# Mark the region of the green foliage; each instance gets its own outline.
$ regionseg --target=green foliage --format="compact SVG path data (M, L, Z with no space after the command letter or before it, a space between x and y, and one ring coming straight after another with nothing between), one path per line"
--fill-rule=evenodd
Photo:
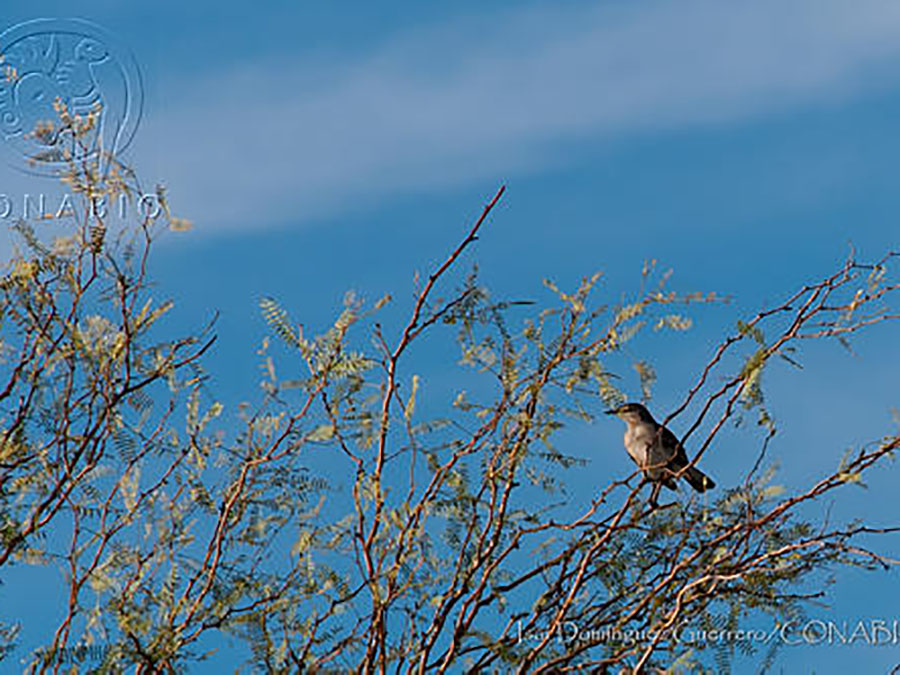
M688 306L719 301L718 295L669 291L670 274L647 262L637 292L622 296L602 289L598 273L567 290L548 280L536 301L496 299L473 272L457 276L458 259L477 238L502 190L443 264L420 280L407 323L391 333L377 319L389 296L370 305L350 292L332 324L308 334L275 299L263 298L259 307L268 332L289 354L281 361L265 338L260 348L261 394L250 402L217 401L200 360L213 343L208 326L180 339L170 336L166 316L173 303L153 297L145 261L160 229L185 229L159 190L164 215L113 235L100 217L68 215L69 236L46 244L27 222L16 225L22 246L0 281L0 570L13 563L63 569L69 602L30 665L38 672L52 669L53 655L77 643L106 645L97 672L182 672L204 660L223 635L245 648L245 672L390 671L557 672L563 669L715 669L726 673L736 654L757 655L758 646L746 638L686 645L673 637L678 628L736 633L746 626L788 621L821 595L815 582L847 565L882 568L891 562L859 541L861 536L883 533L863 523L830 524L805 506L839 495L894 454L900 439L893 435L852 452L805 488L778 487L765 456L777 428L763 393L763 373L776 355L798 366L803 340L838 339L895 316L892 255L870 267L850 261L838 273L800 290L784 304L738 323L735 334L725 337L673 414L696 458L715 451L721 428L752 408L762 428L745 429L760 446L758 457L735 458L737 481L698 498L685 495L654 509L636 476L603 476L590 462L595 450L573 447L572 438L600 412L638 389L647 400L658 377L640 336L657 331L683 332L691 327ZM96 165L71 166L63 178L80 197L136 193L133 174L113 162L113 172L101 181ZM445 350L453 340L458 371L452 389L438 387L415 353L429 339ZM92 122L61 111L63 138L74 143ZM11 655L19 625L0 622L0 662ZM573 489L573 476L590 468L597 487L590 495ZM774 646L758 658L771 665Z

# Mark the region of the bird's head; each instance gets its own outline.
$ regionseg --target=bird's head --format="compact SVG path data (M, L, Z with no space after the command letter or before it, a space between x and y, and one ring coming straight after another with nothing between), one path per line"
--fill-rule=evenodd
M606 411L606 414L615 415L620 418L628 424L649 423L654 422L652 415L642 404L630 402L613 409Z

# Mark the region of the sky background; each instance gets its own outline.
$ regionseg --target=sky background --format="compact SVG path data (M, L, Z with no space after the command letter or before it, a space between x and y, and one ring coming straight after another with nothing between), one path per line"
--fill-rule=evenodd
M374 300L389 291L408 310L414 270L426 271L442 258L501 184L509 189L466 263L476 262L496 296L549 300L542 277L568 287L597 270L605 272L601 293L614 300L636 287L644 259L674 270L674 290L714 290L734 299L727 308L695 310L695 330L643 343L659 374L651 406L662 413L677 404L725 330L795 288L832 272L855 246L859 259L873 259L899 244L897 219L900 98L900 4L887 0L766 0L725 4L714 0L479 3L267 2L254 10L228 2L3 2L0 30L37 17L80 17L100 24L130 48L143 74L144 116L126 156L148 185L165 182L175 210L196 224L191 233L166 235L155 255L160 294L177 298L176 327L198 327L217 309L219 341L207 364L225 404L255 397L258 368L253 352L266 332L257 308L260 296L273 295L312 331L326 327L348 288ZM855 343L853 357L834 345L810 349L802 373L784 367L767 374L769 404L783 427L771 451L782 467L778 480L799 489L848 449L897 429L891 411L900 404L896 330L876 329ZM878 575L847 574L815 617L838 621L900 618L900 586L896 572ZM900 661L900 645L885 647L794 647L783 650L775 672L886 672ZM596 485L631 471L618 423L605 419L571 436L569 452L591 460L591 472L572 479L571 493L589 499ZM898 470L893 464L837 511L885 525L896 522ZM705 455L704 467L722 486L737 480L747 458L738 442ZM52 181L1 166L0 195L55 191ZM30 596L8 583L0 589L2 614L27 613ZM450 355L431 364L434 382L455 367ZM623 384L633 398L641 393L634 376ZM884 542L896 555L900 541Z

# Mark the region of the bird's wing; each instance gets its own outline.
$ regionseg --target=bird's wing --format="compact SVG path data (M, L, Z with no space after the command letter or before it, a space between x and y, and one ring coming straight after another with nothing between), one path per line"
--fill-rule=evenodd
M667 427L662 427L661 434L662 447L666 449L675 448L674 454L671 455L667 467L674 471L680 470L689 464L685 450L683 446L671 431Z

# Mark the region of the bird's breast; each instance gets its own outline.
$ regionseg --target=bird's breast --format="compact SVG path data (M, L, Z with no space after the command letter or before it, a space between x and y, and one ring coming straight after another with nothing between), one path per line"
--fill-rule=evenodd
M624 438L624 445L629 455L638 466L643 467L647 465L647 452L648 448L653 442L652 434L648 434L644 429L636 427L629 427L626 431Z

